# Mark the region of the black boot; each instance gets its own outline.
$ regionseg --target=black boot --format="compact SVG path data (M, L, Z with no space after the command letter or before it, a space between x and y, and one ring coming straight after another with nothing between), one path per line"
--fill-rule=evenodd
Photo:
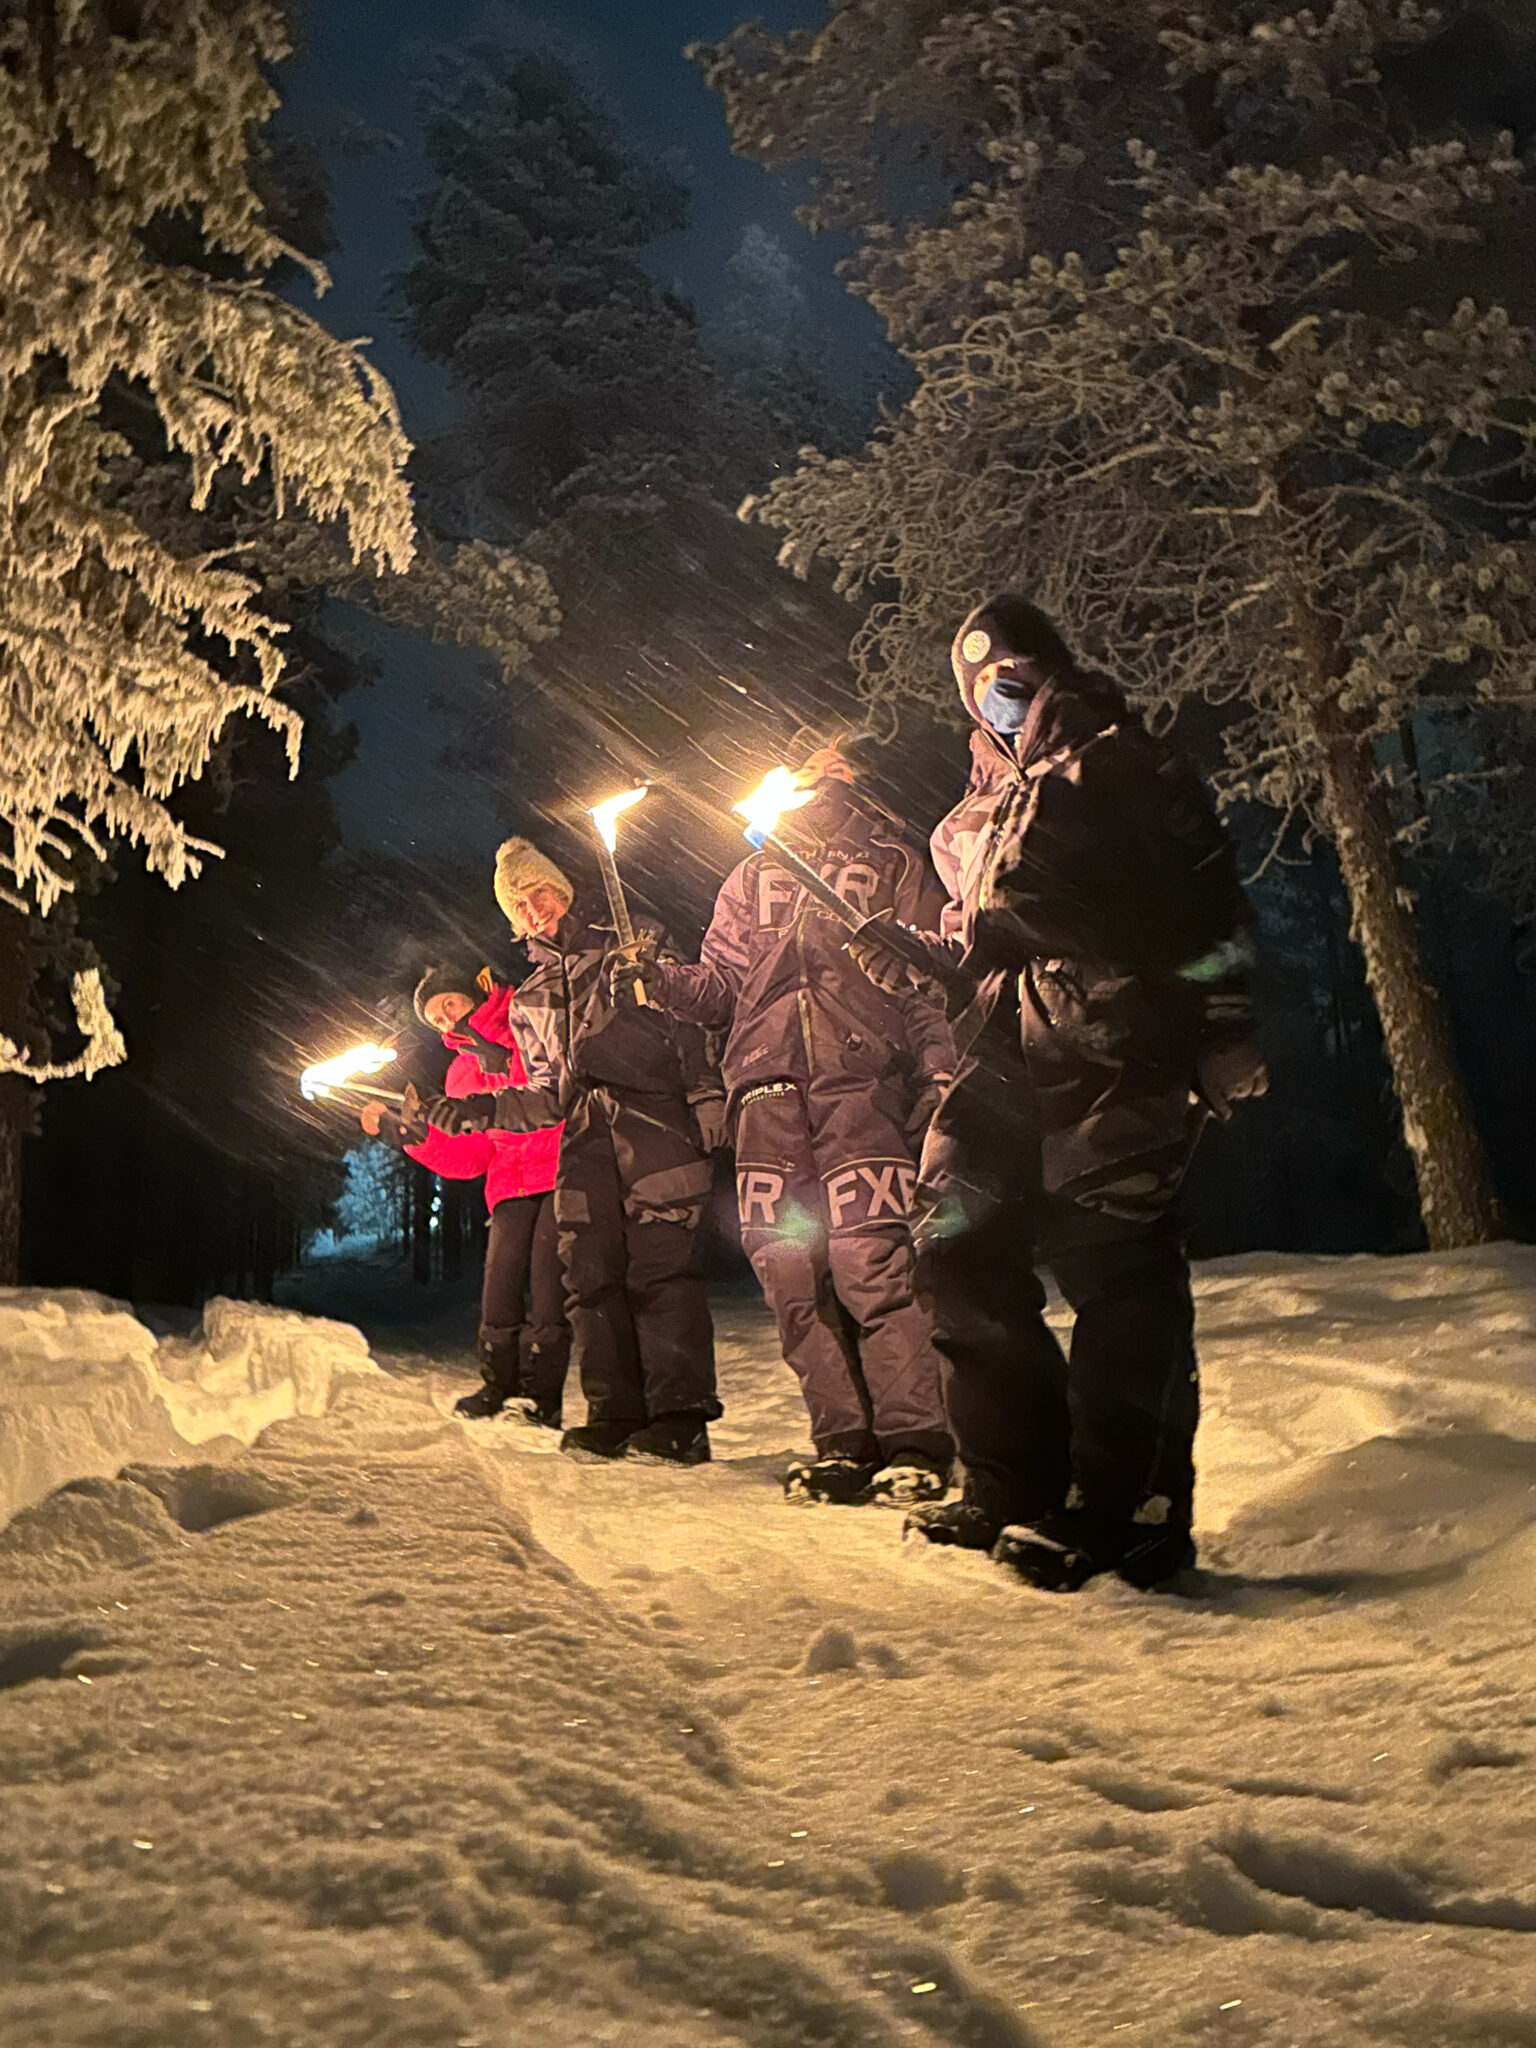
M629 1438L624 1450L625 1458L645 1463L691 1466L710 1461L711 1455L706 1416L699 1411L680 1411L655 1418Z
M902 1535L920 1538L934 1545L955 1547L990 1553L1002 1532L1000 1521L974 1500L962 1498L953 1502L918 1506L904 1520Z
M870 1484L879 1468L875 1463L833 1453L809 1460L798 1459L791 1464L784 1483L785 1498L790 1501L840 1505L858 1505L866 1498Z
M1076 1592L1093 1577L1112 1568L1115 1560L1093 1537L1093 1532L1082 1527L1079 1519L1065 1512L1030 1524L1011 1524L1003 1530L991 1552L993 1559L1014 1571L1025 1583L1036 1589L1055 1592Z
M1112 1571L1140 1590L1148 1590L1194 1564L1196 1551L1189 1533L1178 1526L1106 1519L1079 1509L1067 1509L1025 1525L1013 1524L1003 1530L991 1555L1039 1590L1070 1592L1078 1590L1093 1577Z
M1193 1569L1196 1563L1196 1548L1192 1537L1184 1528L1168 1525L1145 1525L1133 1523L1129 1538L1115 1567L1119 1577L1138 1590L1152 1590L1184 1571Z
M1031 1524L1053 1510L1050 1503L1026 1501L1019 1489L1005 1485L988 1472L966 1471L959 1500L947 1503L917 1506L903 1524L903 1536L914 1536L938 1545L990 1552L1007 1526L1020 1523Z
M561 1452L583 1462L603 1462L622 1457L633 1437L647 1426L642 1420L609 1420L592 1422L565 1431L561 1438L559 1448Z
M508 1402L504 1412L504 1419L513 1425L520 1426L558 1429L561 1425L561 1406L557 1403L552 1407L542 1406L531 1397L521 1396Z
M1022 1580L1042 1591L1075 1592L1095 1576L1118 1569L1136 1532L1130 1523L1098 1516L1079 1508L1067 1508L1024 1522L1014 1522L1003 1529L992 1552L993 1560L1008 1565ZM1163 1530L1147 1532L1162 1537Z
M922 1450L906 1449L892 1452L870 1482L868 1497L871 1504L892 1507L912 1507L921 1502L941 1500L949 1489L952 1461Z
M506 1403L506 1396L491 1384L483 1384L480 1388L462 1397L455 1404L453 1414L464 1419L488 1419L500 1414Z

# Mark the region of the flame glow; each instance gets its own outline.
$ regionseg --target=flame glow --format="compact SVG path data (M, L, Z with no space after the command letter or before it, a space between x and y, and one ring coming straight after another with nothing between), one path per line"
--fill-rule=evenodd
M610 853L616 852L616 823L618 816L648 795L648 785L640 785L593 808L589 812L599 837Z
M332 1088L345 1085L356 1077L374 1075L396 1060L397 1054L394 1049L365 1042L306 1068L300 1076L300 1091L307 1100L326 1099Z
M780 818L784 813L801 808L813 800L815 790L802 787L795 772L780 765L769 771L757 788L733 807L734 812L747 820L746 836L760 839L775 833Z

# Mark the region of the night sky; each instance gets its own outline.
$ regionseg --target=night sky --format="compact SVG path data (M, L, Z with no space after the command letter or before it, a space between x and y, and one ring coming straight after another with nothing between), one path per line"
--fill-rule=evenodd
M706 320L717 302L724 268L749 223L770 229L805 263L812 302L855 350L873 339L873 322L844 295L832 272L839 250L812 240L793 219L794 195L785 182L731 156L720 105L680 53L690 40L715 38L754 15L778 30L825 21L826 0L544 0L542 5L491 8L472 0L309 0L305 43L282 77L287 121L325 148L339 248L329 260L334 290L314 309L336 332L373 339L370 354L396 386L409 432L422 439L451 418L452 397L439 373L415 357L394 332L383 305L389 277L411 261L410 202L428 181L414 109L414 84L432 47L468 41L501 25L535 31L587 74L611 104L629 141L668 163L692 193L690 226L651 252L652 269L696 303ZM382 680L346 706L363 735L357 760L334 785L346 835L404 854L444 834L470 858L494 844L502 826L494 791L466 791L436 760L450 727L429 699L484 664L473 652L432 647L386 632L350 609L335 608L346 638L384 662ZM349 162L335 142L358 121L395 139L361 163Z

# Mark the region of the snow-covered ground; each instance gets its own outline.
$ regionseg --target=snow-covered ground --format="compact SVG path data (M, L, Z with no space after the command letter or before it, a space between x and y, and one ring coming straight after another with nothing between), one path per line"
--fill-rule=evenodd
M542 1433L448 1419L466 1364L402 1358L381 1374L326 1325L306 1379L312 1325L271 1313L232 1338L161 1343L75 1296L53 1339L0 1313L0 1410L17 1385L37 1444L111 1471L113 1430L138 1465L34 1499L0 1536L0 2041L116 2048L746 2048L1238 2043L1274 2048L1536 2048L1536 1249L1389 1260L1244 1257L1201 1272L1203 1575L1174 1597L1099 1582L1074 1599L1031 1594L981 1558L902 1547L894 1515L784 1506L777 1479L803 1424L761 1310L739 1294L721 1305L726 1417L713 1466L689 1472L572 1466ZM263 1396L289 1402L246 1451ZM73 1359L95 1362L95 1430ZM22 1375L4 1344L30 1331Z
M349 1377L379 1377L361 1332L343 1323L293 1316L264 1305L215 1298L204 1307L200 1328L192 1338L158 1337L123 1304L85 1290L0 1289L0 1523L69 1478L112 1474L130 1457L176 1456L223 1438L228 1448L249 1443L275 1420L323 1413L336 1386Z

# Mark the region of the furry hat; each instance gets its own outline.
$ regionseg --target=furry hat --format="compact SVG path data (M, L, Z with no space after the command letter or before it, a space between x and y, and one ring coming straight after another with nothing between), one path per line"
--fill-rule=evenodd
M436 997L451 993L461 994L473 999L477 1008L481 999L475 992L484 985L479 971L463 962L428 967L416 986L413 996L413 1008L418 1021L429 1025L425 1006Z
M973 717L981 716L975 695L976 678L984 667L1009 655L1031 658L1042 673L1061 679L1073 678L1077 665L1057 626L1039 606L1015 594L1004 593L977 607L962 624L952 644L952 665L962 699Z
M573 886L563 871L528 839L514 836L504 842L497 851L494 881L496 899L504 915L511 919L511 907L515 900L540 884L547 886L564 899L567 909L576 895Z

